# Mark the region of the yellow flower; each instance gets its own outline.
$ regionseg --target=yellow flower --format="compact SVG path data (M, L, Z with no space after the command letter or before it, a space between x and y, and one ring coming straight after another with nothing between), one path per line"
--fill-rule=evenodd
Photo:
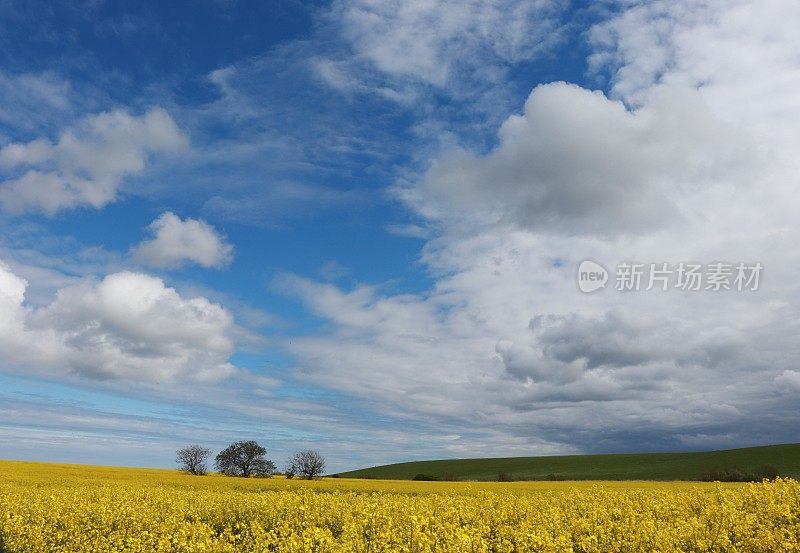
M618 482L535 482L487 483L403 482L330 479L309 482L277 478L245 480L217 476L193 477L169 471L0 462L0 549L6 553L97 552L200 552L227 553L274 551L299 552L553 552L662 552L687 551L767 552L800 550L800 483L789 480L744 485L734 484Z

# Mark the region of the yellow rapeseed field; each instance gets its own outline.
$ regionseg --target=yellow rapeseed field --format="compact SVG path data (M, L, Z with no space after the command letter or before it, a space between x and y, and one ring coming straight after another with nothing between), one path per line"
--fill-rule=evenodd
M135 552L503 552L526 551L561 552L671 552L686 551L775 552L800 550L800 484L790 479L758 484L728 484L617 482L586 483L562 482L471 483L373 481L330 479L307 482L280 478L244 480L219 476L192 477L172 471L0 462L0 551L5 553L130 551Z

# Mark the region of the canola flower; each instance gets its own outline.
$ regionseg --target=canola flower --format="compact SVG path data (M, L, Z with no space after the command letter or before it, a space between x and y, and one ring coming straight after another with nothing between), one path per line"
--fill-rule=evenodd
M800 484L790 479L754 484L529 482L497 483L385 482L331 479L309 482L281 479L237 479L218 476L196 477L165 471L0 462L0 549L3 553L74 552L497 552L539 551L544 552L775 552L800 550Z

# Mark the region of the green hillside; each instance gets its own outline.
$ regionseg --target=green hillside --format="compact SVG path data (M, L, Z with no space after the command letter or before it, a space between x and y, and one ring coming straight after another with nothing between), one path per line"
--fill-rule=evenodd
M781 475L800 479L800 443L706 452L581 455L416 461L379 466L341 473L340 477L409 480L420 474L443 479L476 480L497 480L501 473L514 480L547 480L549 475L570 480L697 480L710 471L736 470L755 473L767 464L776 467Z

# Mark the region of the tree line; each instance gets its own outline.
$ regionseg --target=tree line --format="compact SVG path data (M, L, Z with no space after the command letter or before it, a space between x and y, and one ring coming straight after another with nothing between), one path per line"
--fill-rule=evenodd
M255 441L237 441L217 454L214 459L214 468L219 472L228 476L249 477L268 477L277 473L277 467L273 461L267 459L267 450ZM309 480L321 476L324 472L326 465L324 457L314 450L302 450L291 456L287 462L284 474L287 478L301 477ZM208 473L208 464L212 454L212 450L201 445L193 444L178 450L176 454L176 461L182 471L195 475L204 475Z

